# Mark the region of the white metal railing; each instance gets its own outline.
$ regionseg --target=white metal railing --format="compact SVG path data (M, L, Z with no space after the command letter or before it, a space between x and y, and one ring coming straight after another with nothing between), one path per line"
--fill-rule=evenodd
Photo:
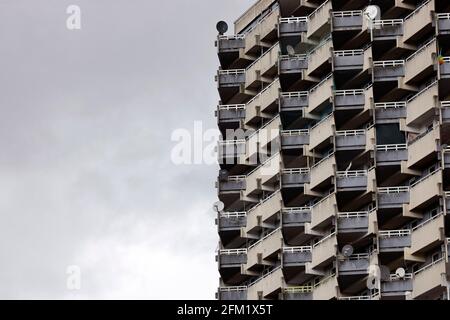
M441 107L444 107L442 108L446 107L450 107L450 101L442 101L441 103Z
M276 272L281 269L281 266L279 266L274 269L267 273L266 273L259 278L249 283L248 287L250 287L257 283L266 278L272 274Z
M308 17L304 16L305 17L290 17L280 18L279 21L280 25L282 23L292 24L293 23L304 23L308 22Z
M287 174L291 175L296 174L309 174L310 172L310 168L294 168L290 169L284 169L282 170L282 174Z
M325 157L313 165L311 168L312 169L317 167L321 164L335 155L334 151L333 153L330 154Z
M362 129L358 129L360 130L348 130L336 131L336 136L346 136L344 137L353 136L359 136L364 135L366 134L366 130Z
M309 211L311 210L311 208L310 206L307 206L303 207L294 207L286 208L288 207L282 208L282 213L291 214L302 212Z
M337 50L333 51L334 56L340 57L353 56L363 55L364 54L364 50L360 49L355 49L357 50Z
M334 232L329 235L323 238L319 241L313 245L313 248L315 248L320 245L324 243L328 240L332 238L336 235L336 232Z
M277 232L281 230L281 227L279 227L268 234L253 244L248 247L248 251L249 250L253 248L261 243L273 235Z
M383 152L392 151L407 150L407 144L391 144L389 145L377 145L376 148L377 151L385 151Z
M393 26L398 25L403 25L403 19L388 19L384 20L375 20L373 23L375 27Z
M220 105L219 104L218 109L222 111L223 110L236 110L234 111L241 110L245 110L245 104L233 104L231 105Z
M390 276L389 281L391 282L404 280L408 279L412 279L413 275L412 273L406 273L405 276L400 278L397 274L390 274Z
M220 218L242 218L247 216L247 213L245 212L224 212L219 214Z
M353 96L360 95L364 94L364 90L362 89L352 89L350 90L336 90L334 93L335 96Z
M247 254L247 249L243 248L241 249L223 249L219 251L219 254L222 255L240 255Z
M309 285L305 285L307 286L289 287L283 289L285 293L309 293L313 292L313 286Z
M217 143L219 143L219 146L233 145L244 144L246 143L246 140L242 139L239 139L235 140L221 140Z
M437 84L437 80L435 81L434 81L427 86L416 94L407 100L408 103L415 99L416 98L421 95L425 92L432 87Z
M311 252L312 250L312 246L301 246L297 247L283 247L282 251L284 252L282 253L296 253L307 252Z
M405 108L406 106L406 102L402 101L398 101L400 102L389 102L379 103L375 103L375 108L381 108L385 109L396 108Z
M378 297L379 297L380 294L378 293L376 293L371 295L353 296L343 297L339 297L338 300L356 301L358 301L373 300Z
M244 69L231 69L229 70L219 70L219 75L234 75L245 74L246 70Z
M429 223L429 222L433 221L438 218L442 216L443 214L443 212L440 212L440 213L432 217L421 223L413 228L412 227L412 231L418 230L419 229L423 227Z
M284 136L293 136L308 135L310 131L308 130L310 129L302 129L298 130L285 130L281 131L281 135Z
M419 274L435 265L443 261L445 257L441 257L441 258L427 265L420 269L415 272L414 271L414 275L415 277L418 273Z
M229 292L246 291L248 289L247 286L235 286L231 287L220 287L219 290L221 292Z
M299 92L282 92L280 96L284 98L293 98L304 97L308 97L309 93L308 91L301 91Z
M395 230L383 231L379 231L379 237L387 238L396 237L402 237L411 235L411 230L409 229L403 229L401 230Z
M219 35L219 40L241 40L245 39L245 35L241 34L237 34L235 35Z
M336 176L339 178L349 178L362 177L367 176L368 172L367 170L355 170L351 171L338 171L336 172Z
M293 60L298 60L302 61L307 59L308 57L308 55L304 54L296 54L294 55L280 55L279 58L280 61Z
M434 36L433 38L418 49L412 54L410 56L406 58L406 61L410 61L411 60L416 56L426 49L428 47L434 42L436 41L436 38Z
M352 11L336 11L332 13L333 17L349 17L358 16L362 16L362 11L360 10L354 10Z
M366 253L361 253L363 254L353 254L345 258L345 260L353 261L362 260L366 260L370 259L370 254Z
M379 187L378 189L378 193L385 194L395 194L399 193L408 192L410 191L410 188L407 186L399 186L397 187Z
M450 20L450 13L439 13L436 15L438 20Z
M387 60L383 61L374 61L373 64L374 67L383 67L381 68L390 67L402 66L405 64L405 60Z
M245 180L246 178L246 176L242 175L238 175L236 176L229 176L227 179L228 182L240 182Z
M428 4L431 0L428 0L424 2L420 5L412 12L403 19L406 20L412 17L419 12L422 8Z
M265 93L267 91L278 81L278 79L277 77L274 81L267 86L251 99L245 104L248 105L250 104Z
M364 218L369 216L369 212L367 211L363 212L346 212L338 213L338 218L342 219L359 218Z
M416 181L410 185L410 188L412 188L416 186L422 182L426 180L432 176L436 173L442 169L439 168L437 169L423 177Z

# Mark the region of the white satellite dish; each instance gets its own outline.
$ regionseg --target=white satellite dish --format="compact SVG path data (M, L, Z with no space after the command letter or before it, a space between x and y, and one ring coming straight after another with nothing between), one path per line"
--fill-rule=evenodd
M405 277L406 273L404 268L398 268L396 271L396 275L399 279L403 279Z
M344 257L350 257L353 253L354 251L353 246L349 245L345 245L342 250L342 253Z
M287 45L286 50L287 48L288 55L292 56L296 54L294 47L291 45Z
M370 5L365 9L364 14L367 18L373 21L375 20L379 20L381 16L381 11L379 7L374 5Z
M218 213L222 211L224 208L224 203L220 201L218 201L213 204L213 210Z

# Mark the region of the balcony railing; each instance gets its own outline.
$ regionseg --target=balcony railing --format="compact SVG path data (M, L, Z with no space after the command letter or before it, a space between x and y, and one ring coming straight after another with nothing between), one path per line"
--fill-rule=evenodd
M367 170L356 170L352 171L340 171L336 172L336 177L339 178L348 178L363 177L367 176L368 172Z

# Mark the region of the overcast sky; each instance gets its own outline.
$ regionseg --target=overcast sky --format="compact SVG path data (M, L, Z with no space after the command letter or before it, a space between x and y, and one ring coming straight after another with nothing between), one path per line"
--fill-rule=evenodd
M217 241L212 205L216 198L215 181L217 166L176 166L170 162L171 132L179 127L193 130L194 120L202 120L206 129L215 126L214 112L218 99L214 77L218 62L214 45L216 21L223 19L232 22L255 0L176 0L168 1L134 0L0 0L0 13L0 298L13 299L87 298L98 299L213 299L218 285L217 265L214 259ZM66 8L73 4L80 6L82 13L82 30L66 29ZM81 290L68 290L66 268L72 265L81 267Z

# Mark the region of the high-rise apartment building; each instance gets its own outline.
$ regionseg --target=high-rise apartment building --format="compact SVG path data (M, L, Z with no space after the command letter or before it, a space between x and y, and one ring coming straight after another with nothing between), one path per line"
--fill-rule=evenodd
M221 167L217 184L218 196L224 207L218 214L217 222L220 241L217 257L220 278L217 299L373 300L378 299L448 299L450 284L449 256L450 218L450 124L450 2L446 0L327 0L259 0L235 22L234 35L219 34L217 44L220 67L216 77L220 99L216 114L223 137L218 146Z

